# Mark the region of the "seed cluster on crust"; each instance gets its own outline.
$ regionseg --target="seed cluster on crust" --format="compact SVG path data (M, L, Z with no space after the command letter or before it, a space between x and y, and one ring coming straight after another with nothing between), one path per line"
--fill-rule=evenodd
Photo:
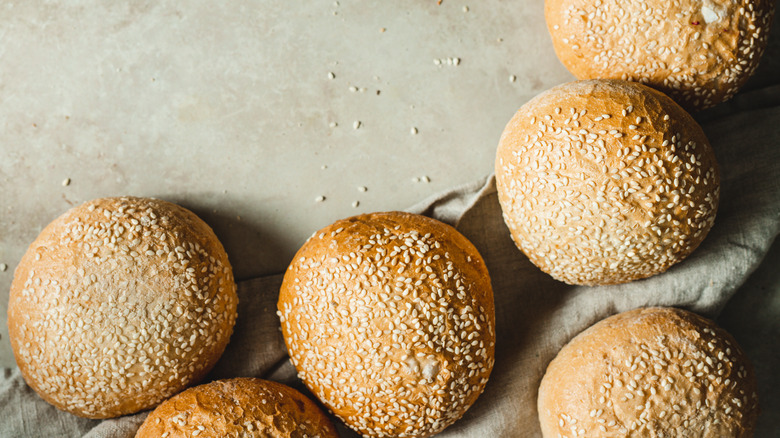
M363 215L339 221L315 233L299 251L285 276L278 305L283 334L292 360L301 378L329 409L349 426L365 436L386 437L426 437L437 433L462 416L483 390L494 363L495 325L492 288L484 261L470 242L451 227L429 218L405 213L394 212Z
M279 383L253 378L236 378L216 381L188 389L161 404L148 416L136 434L136 438L250 437L265 438L339 438L336 429L324 413L309 399L294 389Z
M756 69L767 42L774 11L774 1L770 0L676 0L672 1L650 0L545 0L545 14L556 52L563 63L579 79L606 78L636 81L649 85L668 94L684 107L692 109L707 108L732 97Z
M564 84L541 94L522 107L508 124L500 140L496 162L497 187L505 221L517 246L542 270L565 283L587 285L620 283L656 275L689 255L702 241L713 224L719 197L719 175L713 152L702 130L688 114L665 95L640 84L610 80L590 80Z
M744 354L731 336L712 322L690 312L668 308L649 308L625 312L603 320L576 337L562 349L550 365L540 387L538 405L543 434L547 438L591 437L600 436L620 437L637 436L656 438L690 437L695 438L752 438L759 410L754 373Z
M173 204L152 199L126 197L97 199L72 209L46 227L29 248L19 265L12 285L8 312L10 338L16 360L27 383L42 397L59 408L78 415L93 418L108 418L150 408L203 377L218 359L228 342L236 317L237 296L231 268L224 250L211 229L193 213Z

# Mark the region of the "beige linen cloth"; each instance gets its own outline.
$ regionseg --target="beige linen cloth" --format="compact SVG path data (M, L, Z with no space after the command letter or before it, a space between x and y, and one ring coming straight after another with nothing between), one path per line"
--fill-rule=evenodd
M548 363L565 343L588 326L609 315L643 306L678 306L715 318L766 256L780 228L780 85L744 95L717 111L698 116L717 153L722 173L721 202L715 225L706 240L687 260L652 278L623 285L603 287L576 287L560 283L540 271L513 245L502 219L493 177L462 186L425 201L409 209L454 225L475 244L487 262L495 293L497 328L496 364L485 391L462 419L443 432L441 437L541 437L536 412L536 391ZM303 390L287 357L275 310L281 274L239 282L239 316L230 345L208 379L256 376L284 382ZM85 420L59 411L43 401L26 386L17 369L5 369L0 377L0 437L132 437L147 413L105 421ZM773 311L757 300L748 299L739 309L745 313L734 318L738 324L749 324L752 332L769 335L761 342L745 339L758 372L763 410L758 437L778 436L780 412L774 368L780 364L777 339L780 311L775 294ZM342 437L352 437L356 435L339 424Z

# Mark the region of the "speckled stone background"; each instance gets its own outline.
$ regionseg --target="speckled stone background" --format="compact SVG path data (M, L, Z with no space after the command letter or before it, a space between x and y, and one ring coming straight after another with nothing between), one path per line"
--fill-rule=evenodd
M338 218L364 212L405 208L432 194L491 173L496 144L504 126L518 107L538 92L574 78L557 61L543 21L543 1L448 0L340 1L177 2L164 0L117 4L93 1L2 2L0 10L0 260L8 268L0 276L0 366L14 366L5 323L8 291L17 262L43 227L68 208L95 197L121 195L154 196L182 204L206 220L225 244L238 280L282 271L307 235ZM772 315L780 315L780 251L776 243L767 261L726 308L721 322L746 346L779 336L780 325ZM753 89L780 82L780 33L775 25L770 49L757 76L747 86ZM780 365L776 356L751 358L757 362ZM765 415L778 415L778 406L764 406Z
M215 2L134 1L124 5L92 1L21 2L0 4L0 179L2 186L0 217L0 262L9 266L0 276L0 366L13 365L5 321L7 297L14 268L29 244L46 224L74 205L96 197L128 194L163 198L187 206L209 223L226 246L238 280L283 271L301 243L314 231L339 218L363 212L405 208L438 191L482 177L492 171L495 148L504 125L518 107L536 93L572 78L556 59L542 19L542 2L470 2L452 0L373 2L349 0L296 2L268 0ZM447 65L447 58L460 58L459 65Z

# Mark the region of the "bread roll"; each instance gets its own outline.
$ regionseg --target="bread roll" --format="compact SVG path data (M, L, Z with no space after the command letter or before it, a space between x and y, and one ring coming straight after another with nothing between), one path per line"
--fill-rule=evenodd
M542 93L523 106L506 126L497 151L496 174L499 200L513 239L534 264L557 279L570 284L592 285L620 283L651 276L664 271L690 254L706 236L714 221L719 199L719 173L712 149L700 126L680 107L662 93L639 84L613 80L589 80L565 84Z
M283 335L293 363L308 388L336 415L350 427L365 436L384 437L427 437L439 432L462 416L483 390L494 364L495 322L492 287L484 261L473 245L452 227L423 216L398 212L361 215L339 221L315 233L298 252L285 274L278 303Z
M210 228L192 212L168 202L152 199L126 197L98 199L71 209L46 227L31 245L17 267L11 289L8 313L9 334L16 361L27 383L43 398L60 409L88 418L109 418L148 409L200 379L212 368L227 344L236 318L237 296L230 263L222 246Z
M690 312L671 308L646 308L622 313L603 320L577 336L563 348L549 366L539 388L538 409L544 438L572 437L735 438L752 438L759 409L756 392L756 383L752 368L735 340L712 322Z
M159 405L146 419L136 434L136 438L244 437L271 438L339 438L335 427L320 409L309 399L294 389L279 383L253 378L236 378L227 380L216 381L188 389Z
M560 60L578 79L619 79L642 82L668 94L679 103L690 110L707 108L732 97L756 69L767 43L774 10L774 0L681 0L673 2L657 0L545 0L545 15L555 50Z

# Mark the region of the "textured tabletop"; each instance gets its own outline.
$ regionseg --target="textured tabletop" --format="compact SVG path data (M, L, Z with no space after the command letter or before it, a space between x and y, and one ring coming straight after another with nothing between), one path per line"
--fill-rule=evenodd
M353 0L302 2L269 0L258 2L140 2L119 6L94 1L5 3L0 6L0 120L0 183L4 187L0 212L0 262L8 266L0 275L0 365L12 366L5 319L8 291L15 267L27 247L46 224L72 206L96 197L120 195L154 196L182 204L205 219L224 243L239 280L282 270L308 235L338 218L364 212L405 208L435 192L488 175L492 170L496 144L505 123L525 100L552 85L573 79L556 59L542 18L542 2L456 1L417 1L370 2Z

